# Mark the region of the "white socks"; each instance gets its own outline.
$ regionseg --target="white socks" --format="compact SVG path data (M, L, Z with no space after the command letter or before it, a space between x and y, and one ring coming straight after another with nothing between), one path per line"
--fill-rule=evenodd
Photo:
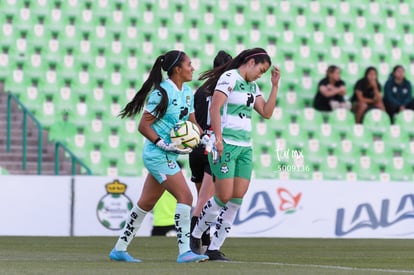
M115 250L120 251L126 251L128 246L131 242L136 233L140 227L147 213L147 212L143 210L136 205L132 208L132 209L124 227L124 231L120 236L115 246Z
M220 250L220 248L223 244L227 236L230 231L236 215L238 210L241 205L242 199L238 199L234 198L229 201L222 209L216 220L216 230L213 235L211 243L208 249L211 250Z
M204 206L200 214L198 222L192 232L192 236L199 239L202 235L205 230L210 227L211 224L214 223L218 215L220 210L225 204L220 201L219 199L214 196L210 198Z
M174 217L175 221L175 225L177 233L177 241L180 255L190 250L189 240L190 234L190 217L191 207L188 205L180 203L177 203L176 208L175 216Z

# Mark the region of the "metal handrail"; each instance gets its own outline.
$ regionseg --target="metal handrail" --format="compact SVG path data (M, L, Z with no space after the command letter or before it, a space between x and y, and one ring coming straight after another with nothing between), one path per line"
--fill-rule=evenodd
M36 119L33 113L29 110L27 108L15 95L10 92L7 92L7 133L6 148L7 152L11 152L11 104L12 98L16 103L16 104L22 108L23 114L23 129L22 136L23 142L22 147L23 145L22 152L22 166L23 170L26 170L27 166L26 150L27 146L27 115L33 120L37 127L38 131L38 145L37 168L37 173L40 175L42 172L42 164L43 136L42 131L43 133L43 127L39 120Z
M43 127L41 123L34 115L15 95L10 92L7 92L7 133L6 148L7 152L11 152L11 101L14 100L18 106L22 107L23 115L23 131L22 138L23 136L22 153L22 167L25 171L27 167L27 159L26 155L27 145L27 115L31 118L37 126L38 130L38 147L37 168L37 172L39 175L42 174L42 162L43 140ZM58 141L55 144L55 175L59 175L59 147L63 148L66 153L70 155L71 161L71 174L74 175L76 174L76 164L78 164L85 169L88 175L92 175L91 169L83 162L68 148L62 143Z
M59 147L63 148L64 151L70 155L71 159L71 174L74 175L76 174L76 163L77 163L86 170L86 171L88 175L92 175L92 172L88 166L82 161L68 148L62 143L58 141L58 142L55 143L55 175L59 175Z

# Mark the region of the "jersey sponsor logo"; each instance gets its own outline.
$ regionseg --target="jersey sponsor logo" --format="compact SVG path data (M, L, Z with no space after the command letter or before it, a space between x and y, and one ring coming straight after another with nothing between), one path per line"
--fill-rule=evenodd
M251 104L254 103L254 98L253 94L249 93L246 95L248 96L246 104L247 107L250 107Z
M107 193L102 197L98 203L97 210L97 217L100 223L106 228L110 230L119 230L124 228L126 220L128 217L128 215L133 206L133 204L129 197L125 195L125 193L127 186L125 183L121 183L117 178L114 181L106 184L105 187Z
M172 105L177 106L178 104L177 103L177 99L173 99L172 101Z
M378 230L396 226L404 221L414 219L414 194L407 194L402 196L400 200L396 205L396 207L390 207L391 199L385 199L382 200L379 208L372 204L368 203L362 203L356 206L355 210L353 211L349 209L341 208L337 209L336 219L335 234L337 236L345 236L353 232L364 229ZM398 236L406 236L414 234L412 228L406 227L405 231L398 233Z
M230 83L224 80L224 81L218 83L217 86L225 86L230 85Z
M179 116L179 120L181 120L187 115L188 115L189 110L188 109L187 107L183 108L185 107L181 107L181 111Z

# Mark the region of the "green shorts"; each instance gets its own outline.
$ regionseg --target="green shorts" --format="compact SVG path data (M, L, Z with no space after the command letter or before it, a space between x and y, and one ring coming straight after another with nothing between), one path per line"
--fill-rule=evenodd
M229 178L240 177L249 180L251 179L252 167L252 147L247 147L239 146L223 143L224 147L223 152L221 157L217 163L213 163L212 155L211 152L208 156L211 169L213 175L219 179L224 179Z

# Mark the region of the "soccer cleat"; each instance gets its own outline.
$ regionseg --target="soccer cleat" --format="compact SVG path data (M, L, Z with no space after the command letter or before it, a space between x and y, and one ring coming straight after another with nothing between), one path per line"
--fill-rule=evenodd
M141 260L133 258L127 251L118 251L113 248L109 255L110 260L116 261L131 262L138 263L142 262Z
M216 250L208 250L204 253L209 257L209 260L216 261L220 261L227 262L231 260L227 258L226 258L224 254L224 253L220 252L222 251Z
M191 250L188 251L182 254L177 257L177 263L183 263L200 262L208 261L209 257L205 255L201 255L193 253Z
M201 253L201 240L198 238L193 237L190 233L190 247L191 249L194 253L199 254Z

